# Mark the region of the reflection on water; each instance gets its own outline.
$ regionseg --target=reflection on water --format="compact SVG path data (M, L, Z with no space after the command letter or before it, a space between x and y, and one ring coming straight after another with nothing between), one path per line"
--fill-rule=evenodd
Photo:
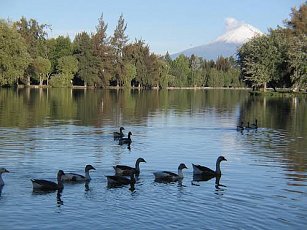
M41 225L46 229L97 228L182 229L200 228L209 229L247 229L251 228L266 229L303 229L307 224L305 216L307 199L307 146L306 97L291 98L253 97L243 90L172 90L166 91L42 89L0 89L0 166L8 168L12 173L5 178L5 186L0 189L1 229L14 229L19 228L31 229ZM95 165L96 170L90 183L64 183L65 191L39 194L32 192L31 178L36 178L38 174L49 180L53 180L57 170L75 171L87 164ZM191 168L186 170L182 181L171 183L155 183L153 173L160 169L173 170L180 162L210 165L221 154L227 158L227 164L223 165L223 177L194 177ZM136 184L108 189L105 176L114 174L113 165L122 164L133 165L138 157L145 157L147 164L142 165L142 172L137 179ZM118 130L120 126L133 133L132 142L129 150L127 145L120 146L113 136L113 131ZM237 131L236 126L242 121L252 123L258 119L258 130Z

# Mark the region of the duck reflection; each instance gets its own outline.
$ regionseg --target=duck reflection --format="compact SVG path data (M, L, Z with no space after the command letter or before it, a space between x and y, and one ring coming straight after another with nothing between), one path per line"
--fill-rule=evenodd
M193 181L197 182L204 181L208 181L216 177L214 175L202 174L194 174L193 177Z
M60 189L56 190L56 202L57 206L60 206L64 204L64 203L61 198L62 196L63 189ZM54 191L48 190L39 190L36 189L32 190L32 195L47 195L55 192L55 189Z
M194 182L197 182L208 181L214 178L215 178L215 187L216 189L220 189L220 187L227 187L224 185L220 184L221 175L215 175L217 176L211 175L206 175L200 174L198 175L194 174L193 177L193 179L191 183L193 185L198 186L200 185Z
M0 198L1 196L3 187L5 186L3 185L1 185L0 188Z
M88 191L90 191L89 183L91 182L87 181L85 183L85 189L86 193Z
M221 175L218 176L216 176L215 184L215 188L217 189L221 189L221 187L228 187L222 184L220 184Z
M57 189L57 197L56 195L57 201L57 206L60 206L64 204L64 203L61 198L63 189L59 189L58 191Z

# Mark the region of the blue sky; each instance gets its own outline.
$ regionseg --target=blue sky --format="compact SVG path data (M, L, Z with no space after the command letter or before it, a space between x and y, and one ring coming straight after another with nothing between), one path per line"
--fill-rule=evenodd
M291 7L295 6L298 8L305 0L183 0L86 0L0 0L0 18L5 19L18 20L24 15L27 19L34 18L41 24L48 24L52 25L52 32L49 31L49 36L54 37L60 35L69 35L72 39L76 33L84 31L89 32L95 32L95 27L98 23L98 19L103 12L105 22L108 23L108 35L112 35L120 15L123 14L127 25L126 33L133 42L135 38L144 40L150 47L151 51L160 54L165 54L167 50L172 54L192 47L205 44L213 40L225 32L225 20L228 18L234 18L239 21L250 24L265 33L268 28L276 28L277 25L283 25L283 20L290 17Z

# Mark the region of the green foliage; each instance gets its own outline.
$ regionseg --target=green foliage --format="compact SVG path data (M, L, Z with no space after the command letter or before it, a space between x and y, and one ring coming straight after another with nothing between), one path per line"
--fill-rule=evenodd
M58 62L57 69L59 73L67 75L71 74L75 74L78 70L78 60L73 56L64 56L60 58L59 57Z
M137 71L136 73L136 66L135 68L134 64L130 63L126 63L125 66L126 71L125 71L126 73L124 77L123 78L123 83L124 87L128 88L131 87L131 83L132 79L134 79L136 75Z
M307 88L307 37L305 36L301 36L297 37L296 35L289 43L289 48L288 52L290 71L290 78L293 84L293 88L295 92L296 91L302 88L305 89Z
M292 11L290 15L291 17L291 19L289 20L285 20L285 23L286 25L291 31L292 32L297 35L302 34L306 35L307 33L307 2L306 2L302 4L298 10L296 8L292 8L291 11Z
M98 25L96 27L96 32L92 37L93 49L93 53L96 58L97 56L98 62L97 68L98 70L98 77L99 77L102 84L102 86L108 86L114 72L113 69L113 59L114 54L113 54L111 45L110 44L110 40L107 36L106 30L107 30L108 25L104 22L103 15L101 15L101 16L98 21L99 21Z
M56 38L52 38L46 41L46 43L47 55L50 61L51 61L52 69L51 71L54 73L56 72L56 66L58 65L58 61L61 57L68 56L72 55L72 45L71 41L69 37L60 36Z
M238 51L238 62L233 58L219 57L215 60L207 60L193 55L189 57L182 55L172 60L168 52L163 58L151 52L149 46L142 40L136 40L130 43L126 34L127 24L121 14L112 36L108 37L107 32L108 26L103 19L103 15L99 18L95 33L91 34L84 32L77 34L72 43L69 37L60 36L56 38L47 39L46 29L50 27L45 24L40 24L34 19L27 20L24 16L12 26L5 22L1 21L0 40L0 86L5 84L12 85L18 81L23 81L28 85L39 82L40 85L51 76L51 85L57 87L68 87L72 86L72 81L86 85L100 87L115 85L127 87L134 86L146 88L157 87L161 88L172 87L241 87L246 85L266 88L267 84L273 88L280 87L292 87L295 91L306 88L307 51L306 30L306 2L298 9L292 9L291 18L285 22L286 28L271 29L267 35L256 37L243 45Z
M46 54L45 43L47 35L48 35L46 31L49 27L47 24L41 24L41 25L34 19L27 20L24 16L19 21L15 22L14 25L16 29L26 41L28 51L32 58L35 58L39 56L46 57Z
M74 56L77 58L78 62L78 68L77 77L84 81L84 85L94 86L95 84L99 84L100 80L98 76L99 68L99 61L98 57L94 55L93 45L92 42L91 38L86 32L82 32L82 33L76 35L75 39L74 40Z
M50 71L51 67L51 62L47 59L40 57L38 57L34 59L32 63L33 68L36 78L37 76L40 83L41 86L43 84L43 80L46 80Z
M22 77L24 73L27 66L28 66L30 57L27 51L27 48L23 38L20 35L10 24L0 19L0 85L12 85L16 83L20 77Z
M175 76L175 85L179 87L187 87L188 85L188 76L190 72L189 64L189 60L186 56L182 55L179 56L179 57L174 60L171 64L170 74L174 76Z
M292 9L291 19L285 23L288 28L283 28L271 29L268 35L265 35L251 39L251 40L243 45L238 51L239 62L243 79L250 85L261 86L265 89L267 84L268 84L274 88L279 87L292 87L295 91L306 88L307 52L306 26L307 24L307 6L305 2L299 9L300 10Z
M123 61L123 52L124 48L126 45L128 40L128 36L125 33L127 26L123 17L123 15L121 15L118 21L118 23L115 30L114 31L113 37L111 37L111 43L113 58L114 58L113 63L113 80L117 82L117 86L122 80L122 76L126 75L125 70L125 65Z
M67 74L61 73L63 74L57 74L52 76L49 82L49 85L56 88L67 87L72 87L72 83L73 75L71 74Z

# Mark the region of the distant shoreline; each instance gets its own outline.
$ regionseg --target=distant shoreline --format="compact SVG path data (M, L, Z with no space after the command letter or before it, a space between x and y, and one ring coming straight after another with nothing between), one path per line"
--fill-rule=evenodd
M134 87L126 88L128 87L108 86L103 88L91 86L81 86L73 85L75 86L67 87L63 87L63 88L82 89L124 89L143 90L164 90L162 89L157 87L153 87L149 89L148 88L138 87ZM187 89L195 90L198 89L234 89L247 90L251 90L251 88L245 87L168 87L164 89L170 90ZM53 87L45 85L41 86L37 85L32 85L28 86L24 85L18 85L17 88L33 88L37 89L42 88L53 88Z
M247 90L251 91L249 92L251 96L260 96L264 95L268 96L287 95L307 94L307 91L303 91L295 92L291 90L293 89L287 88L281 88L275 89L278 91L274 91L273 88L267 88L267 91L252 91L252 88L246 87L168 87L164 89L159 88L157 87L153 87L149 89L140 87L130 87L130 88L115 86L108 86L104 88L100 88L92 86L79 86L75 85L70 87L66 87L66 88L77 89L102 89L123 90L127 89L131 90L207 90L218 89L223 90L221 89L236 90ZM37 89L52 88L52 87L44 85L43 86L35 85L25 86L27 85L18 85L17 88L32 88Z

